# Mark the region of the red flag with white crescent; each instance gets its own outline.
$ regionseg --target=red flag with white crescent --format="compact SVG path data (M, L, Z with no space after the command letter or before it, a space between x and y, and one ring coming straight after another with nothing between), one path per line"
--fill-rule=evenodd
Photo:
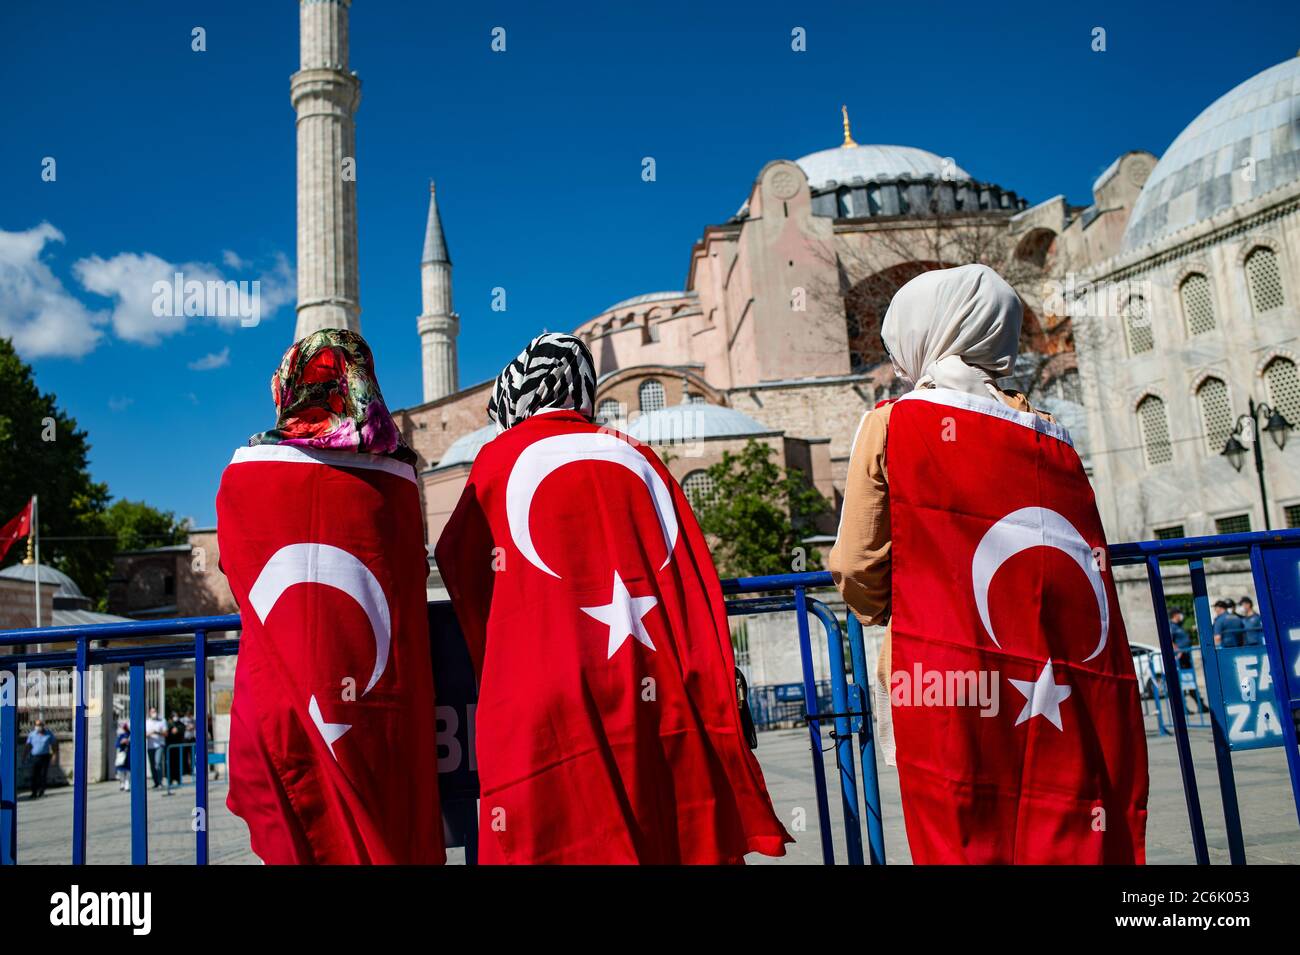
M780 856L790 838L775 816L758 763L746 744L736 698L733 652L720 586L702 533L678 484L651 449L568 410L527 417L480 450L462 496L436 547L436 557L481 679L475 731L480 787L480 861L487 863L732 863L751 851Z
M249 825L252 850L266 863L442 863L445 857L437 788L434 696L426 613L427 558L414 468L388 457L284 445L263 445L239 449L224 473L217 498L219 561L241 610L242 628L231 717L229 807Z
M1143 863L1148 784L1145 733L1134 669L1092 489L1065 429L1036 415L1014 410L995 400L942 389L918 389L893 403L886 451L892 534L891 704L905 820L912 857L917 863Z
M0 529L0 560L2 560L15 542L31 533L31 520L32 502L30 498L23 509Z

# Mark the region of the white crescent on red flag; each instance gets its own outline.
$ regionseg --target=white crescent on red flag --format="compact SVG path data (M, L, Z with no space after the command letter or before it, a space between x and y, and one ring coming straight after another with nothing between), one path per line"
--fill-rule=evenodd
M248 823L253 851L267 863L441 863L445 858L437 789L434 697L426 612L427 559L414 469L393 458L280 444L240 448L223 475L217 501L220 561L241 610L243 627L231 716L229 808Z
M905 819L913 860L919 863L1143 863L1148 783L1145 737L1136 680L1092 489L1066 430L1032 413L1016 411L993 399L942 389L918 389L897 400L891 410L886 454L892 535L891 706ZM996 708L952 693L981 683L996 688Z

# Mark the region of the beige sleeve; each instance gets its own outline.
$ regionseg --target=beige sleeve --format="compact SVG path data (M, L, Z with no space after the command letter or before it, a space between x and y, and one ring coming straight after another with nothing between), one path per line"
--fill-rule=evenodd
M885 453L887 430L891 406L885 405L867 413L858 430L849 464L838 536L829 556L829 567L835 584L847 604L864 626L883 624L889 617L891 593L891 535Z

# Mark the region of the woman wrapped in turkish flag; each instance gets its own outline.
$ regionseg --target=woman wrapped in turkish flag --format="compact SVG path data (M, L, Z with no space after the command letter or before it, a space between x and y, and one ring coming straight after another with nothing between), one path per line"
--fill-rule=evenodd
M1093 492L1066 428L995 382L1014 371L1023 309L1015 290L986 266L972 265L921 274L896 293L882 324L882 336L897 375L911 390L865 414L854 440L838 539L830 555L830 570L847 603L864 625L888 624L877 671L878 738L887 761L897 765L910 850L917 863L1143 863L1148 783L1145 737L1137 685Z
M596 379L590 352L578 338L547 333L534 340L500 375L487 410L501 432L477 455L465 490L436 547L436 557L480 678L475 740L480 786L480 861L490 863L738 863L749 851L781 856L790 838L774 814L758 764L746 743L736 700L733 654L720 586L702 533L679 486L650 448L592 421Z
M242 628L231 715L229 808L248 823L252 851L267 863L441 863L445 859L436 772L435 712L425 593L428 569L413 452L403 443L381 397L369 348L360 336L345 330L322 330L303 338L287 352L271 383L278 424L239 449L223 474L217 500L220 563L241 610Z

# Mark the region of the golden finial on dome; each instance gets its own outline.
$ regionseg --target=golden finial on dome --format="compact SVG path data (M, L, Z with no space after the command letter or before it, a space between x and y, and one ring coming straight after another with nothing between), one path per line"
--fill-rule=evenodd
M842 148L854 148L858 146L851 136L849 117L846 104L841 106L843 120L844 140L842 144Z
M21 563L24 565L32 565L35 563L34 550L34 534L29 533L27 539L27 547L26 556Z

